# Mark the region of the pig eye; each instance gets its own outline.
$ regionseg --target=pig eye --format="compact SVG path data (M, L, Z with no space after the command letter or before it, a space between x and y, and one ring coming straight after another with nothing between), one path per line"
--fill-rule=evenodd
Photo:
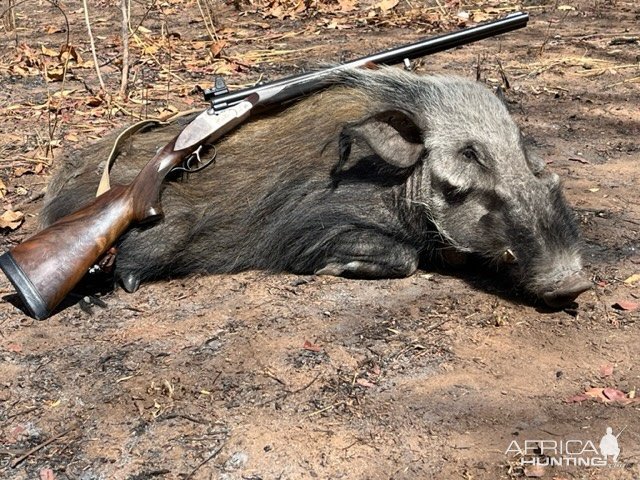
M483 162L481 161L480 156L477 151L473 146L466 146L461 152L462 156L467 160L473 162L475 162L483 166L485 166Z

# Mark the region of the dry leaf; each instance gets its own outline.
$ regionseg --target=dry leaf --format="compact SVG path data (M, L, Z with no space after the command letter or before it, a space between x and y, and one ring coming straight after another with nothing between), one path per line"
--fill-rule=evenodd
M398 5L399 4L399 0L383 0L378 4L375 6L383 11L388 11L392 9Z
M606 401L606 397L604 397L603 392L604 389L602 388L593 387L586 391L582 394L590 398L602 400L600 401Z
M17 343L9 343L6 348L9 351L15 353L21 353L22 351L23 350L21 345Z
M4 197L6 194L7 189L6 186L2 180L0 178L0 199L4 198Z
M210 45L209 49L212 56L212 58L214 58L218 57L225 46L226 46L227 42L223 40L215 42L214 43Z
M63 65L55 65L47 68L46 73L47 80L52 81L59 81L63 80L65 72Z
M59 26L56 26L52 25L47 27L46 28L45 32L49 35L57 33L61 33L65 31Z
M357 0L338 0L338 4L340 5L340 10L343 12L350 12L356 10Z
M21 225L24 220L24 214L19 211L6 210L0 217L0 228L7 228L11 230L15 230Z
M545 474L545 467L542 465L533 464L535 465L527 465L524 470L524 472L525 476L530 477L543 477Z
M375 384L374 384L363 378L360 378L356 380L356 382L357 384L367 388L370 388L375 387Z
M306 339L303 345L303 349L310 351L317 352L321 352L322 350L323 349L319 346L312 343L307 340Z
M75 61L78 65L82 65L83 61L81 57L76 48L70 45L62 45L59 56L64 63L68 58Z
M615 308L619 310L630 311L634 311L639 309L640 307L640 303L629 301L622 300L617 302L613 305L613 308Z
M56 478L55 474L52 469L48 468L44 468L39 471L40 480L55 480Z
M491 20L493 17L487 13L481 11L477 11L472 13L472 17L474 22L479 22L477 23L483 22L489 20Z
M624 280L624 283L628 284L632 284L637 282L640 281L640 274L634 274Z
M619 402L624 401L628 399L625 393L619 390L612 388L608 387L603 389L603 395L610 401L615 402Z
M587 398L590 398L583 394L578 394L580 395L575 395L566 399L565 402L568 403L579 403L589 399Z
M42 44L41 49L43 55L51 57L56 58L60 55L59 54L57 51L48 48L43 45Z
M16 167L14 171L14 175L17 179L18 178L28 173L32 173L32 170L28 169L24 167Z
M610 364L604 364L599 367L599 370L600 376L604 378L612 375L614 367Z
M159 47L155 45L147 45L142 49L142 53L145 54L149 54L151 55L156 53L159 51Z

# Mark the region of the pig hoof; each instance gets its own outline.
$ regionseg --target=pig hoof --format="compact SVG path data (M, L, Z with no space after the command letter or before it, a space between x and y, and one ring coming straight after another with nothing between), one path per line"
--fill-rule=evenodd
M315 272L315 275L321 275L340 276L345 270L345 266L340 264L334 263L330 263Z
M132 273L128 273L120 277L121 284L126 292L131 293L136 292L140 285L141 281L140 277Z
M592 283L585 278L580 273L576 273L562 280L554 290L543 293L542 298L548 306L555 308L560 308L571 304L578 296L592 287Z

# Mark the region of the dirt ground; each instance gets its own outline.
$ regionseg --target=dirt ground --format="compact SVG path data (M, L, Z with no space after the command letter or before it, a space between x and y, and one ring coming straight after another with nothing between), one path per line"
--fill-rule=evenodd
M567 196L580 218L585 240L585 264L595 288L581 296L575 308L551 312L469 272L421 271L407 279L370 281L257 272L176 279L144 285L135 295L116 291L103 297L108 306L87 314L74 304L44 322L32 320L21 311L7 279L0 279L0 478L15 479L455 479L543 478L566 479L640 479L640 405L633 398L639 385L640 283L631 276L640 273L640 3L605 0L589 2L523 2L532 19L526 29L424 59L419 71L455 73L506 87L506 96L525 132L535 138L551 169L564 179ZM147 31L132 47L131 98L117 101L100 94L79 1L60 3L71 23L70 42L83 58L64 82L55 81L56 52L65 41L64 17L50 3L30 0L16 6L16 31L5 21L0 37L0 171L4 209L26 213L24 224L3 230L3 250L34 233L42 188L63 153L87 146L105 133L136 120L131 116L202 105L194 85L208 86L215 69L225 74L233 87L298 71L302 66L351 58L457 27L470 11L473 19L493 18L517 7L506 3L394 2L218 3L213 23L219 39L211 41L197 3L181 0L156 2L152 8L133 3L132 25L141 22ZM609 426L618 437L621 452L617 465L534 468L523 463L512 443L598 442ZM92 25L107 92L118 91L120 8L113 2L92 2ZM606 387L626 397L619 401L576 400L575 395Z

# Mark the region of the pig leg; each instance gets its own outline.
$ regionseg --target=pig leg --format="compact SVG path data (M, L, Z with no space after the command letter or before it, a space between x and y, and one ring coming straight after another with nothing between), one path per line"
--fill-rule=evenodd
M164 209L168 213L162 221L162 236L155 225L133 229L127 233L118 246L118 252L115 264L115 278L127 292L132 293L138 289L142 281L169 276L182 274L181 265L179 261L181 253L189 246L189 240L191 233L191 226L197 222L197 217L181 209L177 206L171 204Z
M380 278L397 278L409 276L416 271L418 264L418 253L415 247L399 241L379 232L362 230L364 231L351 231L335 237L329 243L325 243L324 264L320 263L320 267L315 270L316 275L323 275L346 276L371 279Z

